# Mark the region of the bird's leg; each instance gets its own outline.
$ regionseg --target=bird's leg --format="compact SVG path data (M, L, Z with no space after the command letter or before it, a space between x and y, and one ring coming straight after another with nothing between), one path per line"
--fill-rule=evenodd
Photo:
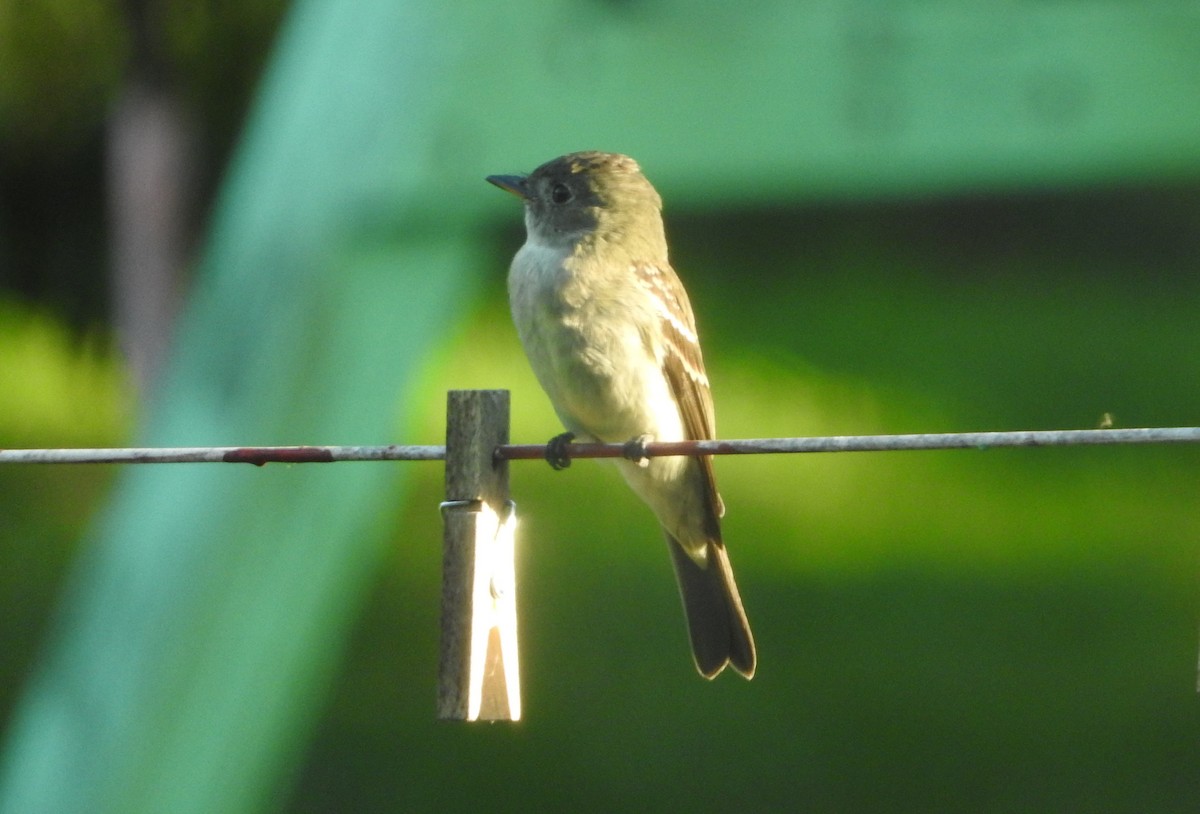
M545 455L547 461L554 470L561 470L570 466L571 462L569 448L575 437L574 433L564 432L550 439L547 444Z
M624 445L624 449L623 454L625 458L635 463L640 467L645 468L649 466L649 459L646 453L646 445L652 441L654 437L649 434L643 434L627 441Z

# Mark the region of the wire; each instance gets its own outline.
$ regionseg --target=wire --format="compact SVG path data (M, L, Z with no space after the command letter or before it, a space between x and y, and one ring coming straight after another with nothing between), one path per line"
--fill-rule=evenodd
M1109 429L837 436L662 442L647 442L636 449L645 456L810 453L1057 446L1200 443L1200 427ZM389 445L381 446L302 446L63 449L0 449L0 463L84 464L91 463L246 463L262 466L267 463L322 463L360 461L432 461L445 459L446 447L430 445ZM626 444L573 443L568 447L570 459L627 457L630 449ZM502 445L496 449L496 458L506 460L544 459L546 445Z

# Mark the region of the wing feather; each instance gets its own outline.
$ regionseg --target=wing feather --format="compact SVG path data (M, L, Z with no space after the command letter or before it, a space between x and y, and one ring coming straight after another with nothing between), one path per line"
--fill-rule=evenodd
M661 362L663 371L679 409L687 440L707 440L715 438L715 412L708 378L706 374L692 310L687 293L674 270L668 265L645 265L637 266L637 279L654 297L660 308L663 349ZM724 506L716 487L711 456L699 456L695 458L699 465L705 484L711 516L712 539L720 541L719 526L716 519L724 515Z

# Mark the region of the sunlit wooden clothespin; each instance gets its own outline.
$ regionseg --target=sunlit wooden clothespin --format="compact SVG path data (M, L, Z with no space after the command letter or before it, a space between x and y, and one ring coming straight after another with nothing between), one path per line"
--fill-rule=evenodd
M520 719L520 697L517 638L516 587L514 560L514 546L516 519L515 505L510 502L506 507L506 516L501 518L486 504L481 504L476 520L475 569L472 608L470 666L467 720Z
M442 505L445 532L443 557L442 638L439 672L438 715L442 719L471 720L519 720L521 711L517 640L516 585L514 553L515 508L508 496L507 462L493 458L495 448L508 442L508 391L451 391L448 403L446 466L446 500Z

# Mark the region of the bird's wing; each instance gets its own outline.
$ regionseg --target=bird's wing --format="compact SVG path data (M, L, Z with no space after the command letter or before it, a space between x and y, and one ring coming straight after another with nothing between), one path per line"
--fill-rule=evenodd
M706 440L715 438L715 412L708 378L706 374L692 310L687 293L674 270L667 264L642 264L636 268L638 280L654 298L659 308L663 341L662 368L679 410L688 440ZM724 506L716 487L711 456L697 456L697 460L703 476L714 520L714 539L719 539L715 519L724 515Z

